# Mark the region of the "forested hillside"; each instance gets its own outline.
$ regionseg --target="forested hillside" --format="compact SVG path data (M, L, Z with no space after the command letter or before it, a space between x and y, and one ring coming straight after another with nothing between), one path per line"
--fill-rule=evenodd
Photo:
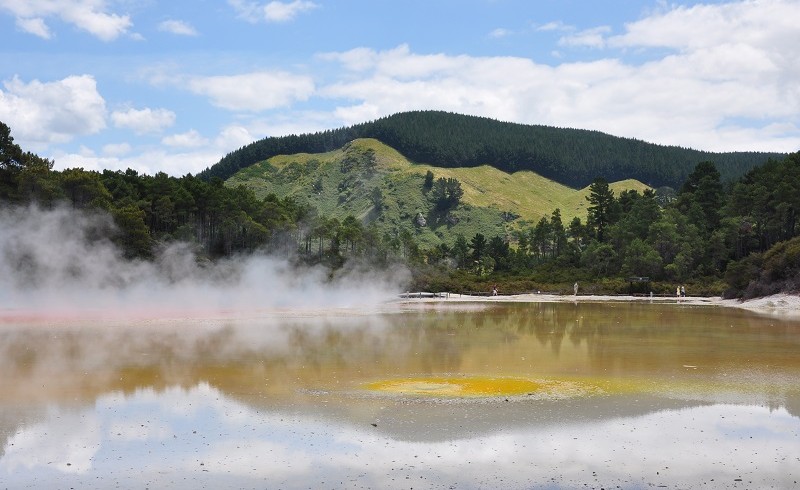
M134 170L120 171L104 170L100 172L74 168L58 171L52 170L53 162L24 151L14 143L9 127L0 122L0 211L12 207L36 206L45 210L64 206L79 212L100 213L109 216L113 226L99 231L97 239L107 240L117 245L122 255L130 259L149 259L160 246L173 241L182 241L192 244L202 256L211 258L251 252L264 248L302 221L309 209L298 206L290 199L277 199L274 195L260 200L244 188L226 188L218 178L209 182L190 175L176 178L161 172L153 176L141 175ZM20 250L20 262L24 266L24 250ZM29 223L34 229L39 223Z
M411 289L441 291L487 291L491 284L499 284L503 292L536 290L567 291L577 279L583 291L599 293L651 292L674 294L676 284L685 284L691 294L721 294L750 297L782 292L800 292L800 152L756 167L734 182L725 183L713 161L696 164L671 199L662 200L651 189L615 191L604 178L595 178L584 197L587 214L566 219L557 205L535 222L521 222L514 229L461 227L462 221L478 221L472 211L486 209L477 204L466 204L468 187L442 169L431 167L422 175L383 168L377 140L346 145L335 166L320 173L315 181L302 176L321 163L311 158L252 167L249 172L264 172L284 186L301 185L324 196L318 208L291 198L259 193L245 185L227 186L217 177L207 181L193 176L141 175L132 170L95 172L77 168L55 171L52 163L15 145L9 128L0 122L0 219L14 218L19 226L35 229L43 224L28 221L32 210L71 209L70 217L103 216L88 239L116 244L120 255L131 260L158 260L159 252L173 243L188 244L202 263L243 254L269 254L297 265L322 265L334 274L351 263L382 269L399 262L413 272ZM41 267L23 247L4 248L3 263L18 269L11 272L25 281L31 271ZM362 213L334 216L337 206L348 201L361 204ZM412 221L412 226L382 229L374 217ZM425 234L441 239L446 231L455 231L453 241L425 241ZM477 179L488 188L497 175L493 169ZM517 220L498 208L493 219ZM14 241L13 233L0 226L0 237ZM410 202L424 211L412 216ZM629 277L647 277L634 285Z
M395 236L409 231L420 246L431 247L444 243L452 245L456 235L474 236L477 232L489 236L509 236L512 231L534 224L558 207L567 222L575 217L586 220L588 189L576 190L528 171L521 171L512 175L493 167L444 168L412 163L392 148L375 139L357 139L332 152L279 155L241 170L226 181L226 186L233 188L241 185L263 198L273 193L280 198L291 198L315 209L322 215L342 220L351 215L376 226L380 232ZM441 180L458 183L461 194L457 201L446 205L436 197L436 182ZM617 193L627 190L644 191L647 187L634 179L610 184ZM426 187L426 174L430 180Z
M318 133L265 138L229 154L199 175L203 178L219 177L225 180L241 169L276 155L303 153L321 153L334 150L357 138L374 138L392 147L414 162L449 168L489 165L509 173L528 170L574 188L586 187L598 176L610 181L636 179L652 187L668 186L678 188L699 162L714 161L724 181L732 181L771 158L780 159L786 155L775 153L711 153L671 146L663 146L628 138L621 138L595 131L509 123L486 118L435 111L416 111L397 114L362 124Z

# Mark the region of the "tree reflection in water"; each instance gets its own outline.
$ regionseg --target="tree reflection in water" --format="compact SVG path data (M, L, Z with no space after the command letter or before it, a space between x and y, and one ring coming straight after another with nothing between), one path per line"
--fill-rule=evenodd
M761 477L753 484L780 486L796 476L782 462L800 435L800 394L795 381L800 374L800 328L799 324L722 308L648 304L534 303L482 305L445 304L378 315L266 316L252 319L163 321L125 325L3 325L0 332L0 477L12 486L43 486L72 474L74 486L90 486L123 470L110 464L122 451L148 475L191 474L194 483L211 484L196 462L197 454L221 464L242 457L244 476L215 481L223 486L294 486L261 470L267 458L236 447L255 447L286 456L280 461L309 461L292 475L311 487L324 469L344 477L370 475L372 486L393 486L381 471L386 447L395 451L395 461L409 469L420 461L414 455L426 455L433 460L403 474L469 485L486 475L522 486L545 484L555 474L568 486L597 483L568 462L610 470L601 463L612 461L609 480L630 486L658 483L650 477L666 465L698 479L703 465L734 481L726 459L738 447L734 463ZM480 401L374 396L365 387L374 381L462 376L519 378L596 386L601 391L553 399L526 397ZM342 456L340 474L326 462L345 452L369 457ZM533 449L530 440L552 445L548 453ZM674 477L661 482L679 485L695 481ZM195 438L186 424L201 429L203 438ZM455 446L465 461L448 459ZM519 467L500 464L498 457L521 463ZM32 480L40 469L52 480ZM711 456L691 453L696 444ZM47 469L42 457L58 464ZM509 476L522 468L520 481ZM226 448L211 455L207 447Z

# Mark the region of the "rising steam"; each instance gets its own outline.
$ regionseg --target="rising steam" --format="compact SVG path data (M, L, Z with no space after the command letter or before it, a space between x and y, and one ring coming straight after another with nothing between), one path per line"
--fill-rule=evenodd
M29 207L0 210L0 310L31 310L42 313L93 312L145 315L162 311L208 312L217 310L236 311L282 308L325 308L346 307L359 308L377 305L393 297L408 277L407 272L397 270L377 272L355 267L341 271L332 280L325 268L297 268L284 259L260 254L224 260L200 266L191 244L177 243L165 247L153 261L125 260L118 249L106 238L114 225L108 214L84 212L62 207L51 210Z

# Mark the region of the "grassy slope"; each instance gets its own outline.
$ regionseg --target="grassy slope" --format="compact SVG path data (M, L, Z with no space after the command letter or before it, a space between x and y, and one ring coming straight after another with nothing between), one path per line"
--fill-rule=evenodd
M281 197L290 195L317 208L321 215L342 218L350 213L369 222L375 220L380 227L388 231L404 228L414 229L418 240L429 246L444 240L450 243L459 232L468 239L480 232L489 237L523 226L533 226L543 216L548 216L559 207L565 225L576 215L585 221L588 189L575 190L529 171L522 171L510 174L489 166L449 169L411 163L395 150L374 139L359 139L336 151L318 154L279 155L241 170L225 183L230 186L245 185L262 198L272 192ZM457 224L447 223L431 212L431 204L422 191L424 176L429 169L437 178L457 178L464 191L462 205L451 213L459 219ZM356 168L343 173L340 163L348 156L361 155L370 150L374 151L376 166L373 173ZM611 184L616 194L625 189L635 189L641 191L647 187L635 179ZM384 200L384 208L377 213L368 197L374 187L380 187ZM412 225L417 212L428 218L428 226L419 228ZM520 218L509 223L501 217L503 212L512 212ZM321 192L315 192L314 183Z

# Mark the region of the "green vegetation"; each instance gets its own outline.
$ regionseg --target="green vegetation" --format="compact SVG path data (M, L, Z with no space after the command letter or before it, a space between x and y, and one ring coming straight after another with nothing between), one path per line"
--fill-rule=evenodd
M296 205L291 199L279 199L274 196L257 199L250 190L226 188L218 178L208 182L189 175L179 178L170 177L161 172L154 176L140 175L136 172L88 171L81 168L53 171L51 162L22 151L13 141L8 126L0 122L0 199L4 205L36 205L47 208L65 204L75 209L106 211L113 217L116 229L109 239L116 243L127 258L150 258L158 244L174 240L193 242L210 258L260 249L284 231L291 230L302 220L308 210Z
M242 170L225 182L230 187L244 186L260 198L273 194L315 208L320 215L342 219L352 215L367 223L372 223L380 233L398 237L403 232L410 233L421 247L430 248L443 243L451 245L457 235L472 236L478 233L488 236L509 236L514 230L537 222L555 208L560 208L564 220L580 217L585 220L589 189L574 190L528 171L521 171L511 175L490 166L467 168L439 168L411 163L395 150L374 139L358 139L335 151L319 154L280 155ZM647 187L634 179L609 185L617 192L628 190L645 191Z
M117 227L102 239L113 240L128 258L148 259L165 243L178 240L194 244L203 259L260 251L283 255L298 263L323 264L335 271L351 260L380 267L396 261L406 264L414 274L411 290L488 291L497 283L503 293L542 290L569 292L574 281L580 281L582 292L627 292L671 294L677 284L685 284L690 293L750 296L800 290L800 227L796 226L800 202L800 153L772 160L727 184L715 162L699 162L674 193L655 191L635 181L610 184L600 176L580 192L526 170L508 174L494 167L444 168L412 163L378 140L361 138L327 153L278 155L243 170L228 180L140 175L133 170L93 172L78 168L57 172L49 162L14 145L9 128L0 122L0 200L3 206L30 205L106 211Z
M676 147L656 145L633 139L616 137L595 131L507 123L485 118L434 111L416 111L397 114L362 124L318 133L265 138L229 154L200 174L201 178L217 177L226 180L240 170L275 156L302 153L323 153L335 150L356 139L374 138L395 149L415 163L424 163L441 168L457 168L490 166L510 174L527 170L574 188L586 187L598 176L610 182L626 179L635 179L652 187L679 187L697 164L703 161L714 161L725 182L732 181L771 158L779 159L787 155L772 153L711 153Z

